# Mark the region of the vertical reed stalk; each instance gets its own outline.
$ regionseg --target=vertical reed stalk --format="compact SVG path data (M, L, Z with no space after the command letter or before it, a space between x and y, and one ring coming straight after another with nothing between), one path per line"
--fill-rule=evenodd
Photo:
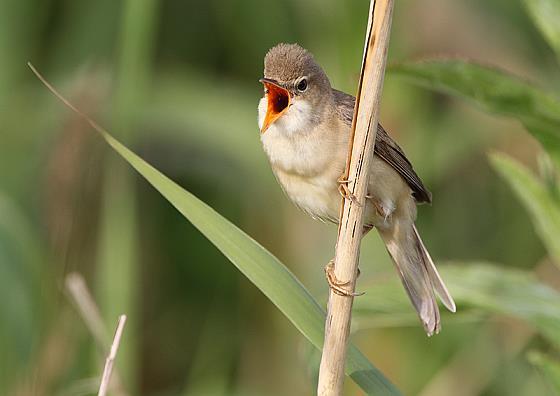
M360 244L362 236L365 197L368 183L370 164L373 157L379 111L379 106L383 84L394 0L370 0L369 17L360 79L352 128L352 135L346 171L349 182L348 188L357 200L345 200L341 215L336 248L334 273L337 279L348 282L347 289L354 292L357 274ZM337 295L331 290L329 297L328 309L325 327L325 336L318 383L318 396L338 396L342 394L344 378L344 371L349 335L353 297Z

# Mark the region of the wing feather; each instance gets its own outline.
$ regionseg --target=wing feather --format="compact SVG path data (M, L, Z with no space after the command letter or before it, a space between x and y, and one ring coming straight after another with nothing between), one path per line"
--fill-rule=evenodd
M432 198L431 193L427 190L419 177L413 169L412 165L399 145L394 141L380 124L378 126L374 153L396 170L412 189L414 197L418 203L432 203ZM355 103L355 98L343 92L333 89L334 96L338 114L348 125L351 125Z

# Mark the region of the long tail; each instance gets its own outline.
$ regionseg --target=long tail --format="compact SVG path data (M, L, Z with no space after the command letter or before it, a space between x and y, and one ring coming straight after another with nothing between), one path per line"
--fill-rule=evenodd
M456 306L437 270L414 225L401 228L397 227L390 230L379 231L394 262L406 291L412 303L416 310L428 336L439 333L440 327L440 315L434 292L439 296L443 304L452 312L456 312Z

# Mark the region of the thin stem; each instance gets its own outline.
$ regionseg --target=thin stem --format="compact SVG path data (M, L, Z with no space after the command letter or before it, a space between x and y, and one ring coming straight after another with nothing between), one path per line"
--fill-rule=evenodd
M102 356L108 353L109 349L109 338L104 325L100 312L91 295L82 276L76 273L70 273L66 278L66 289L75 303L78 310L87 327L92 334L98 348L101 352Z
M83 320L93 337L101 356L105 356L110 353L110 339L98 308L91 294L88 289L84 279L79 273L70 273L65 279L66 288L70 296L76 305L77 309ZM125 390L119 373L115 370L113 377L113 390L116 395L123 396L129 395Z
M337 279L348 282L346 288L354 292L357 274L360 244L362 236L365 198L368 183L370 166L373 156L378 120L379 106L383 84L393 7L393 0L370 0L369 17L360 79L352 128L346 174L351 182L348 187L357 200L345 200L340 221L336 248L334 273ZM342 394L344 378L344 369L349 335L353 297L335 294L330 290L328 308L325 329L325 337L318 384L318 396L338 396Z
M109 385L113 368L114 362L119 348L120 342L126 321L126 315L120 315L119 320L111 348L105 364L101 382L98 394L98 396L105 396L107 392Z

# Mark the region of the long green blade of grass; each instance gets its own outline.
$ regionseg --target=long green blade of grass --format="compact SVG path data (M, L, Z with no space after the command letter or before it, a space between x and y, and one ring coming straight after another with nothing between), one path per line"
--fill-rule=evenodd
M107 142L113 148L178 210L186 218L196 227L254 284L268 297L312 344L318 348L322 348L325 313L307 290L281 262L254 240L207 205L185 190L143 160L107 133L102 135ZM400 393L365 357L356 347L350 346L346 372L367 394L384 395L396 395Z
M537 138L560 167L560 101L556 98L525 81L515 77L503 71L470 62L455 60L434 60L430 61L398 64L390 67L389 72L408 78L417 85L467 99L488 112L510 116L519 120L535 138Z
M510 186L528 211L535 228L545 246L557 265L560 266L560 198L521 164L505 155L496 153L489 157L494 168L500 175Z

